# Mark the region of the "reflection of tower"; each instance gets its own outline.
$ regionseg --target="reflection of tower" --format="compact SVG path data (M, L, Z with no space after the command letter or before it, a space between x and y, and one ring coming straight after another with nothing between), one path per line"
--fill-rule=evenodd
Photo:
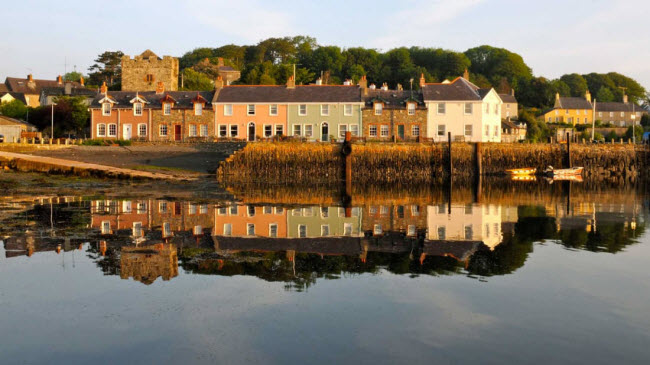
M122 279L132 278L147 285L151 284L160 276L165 282L178 275L178 261L176 244L159 244L137 247L123 247L121 251L120 264L120 275Z
M99 248L101 256L105 256L107 251L107 242L103 240L99 242Z

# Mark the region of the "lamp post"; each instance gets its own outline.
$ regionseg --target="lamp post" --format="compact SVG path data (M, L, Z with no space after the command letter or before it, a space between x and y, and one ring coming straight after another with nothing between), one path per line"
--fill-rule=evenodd
M54 103L52 103L51 116L51 138L53 141L54 124L54 106L58 104Z

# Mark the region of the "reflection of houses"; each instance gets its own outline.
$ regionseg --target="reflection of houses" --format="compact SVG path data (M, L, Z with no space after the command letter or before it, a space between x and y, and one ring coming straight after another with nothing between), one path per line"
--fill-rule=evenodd
M412 205L371 205L364 207L362 229L366 232L372 232L373 235L380 235L386 232L401 232L405 233L409 236L416 236L418 231L425 231L427 227L427 211L426 206Z
M427 211L428 231L427 240L452 241L481 241L492 250L501 243L502 237L501 222L502 224L501 206L497 205L480 205L470 204L459 206L442 204L435 206L428 206Z
M255 237L279 237L283 238L287 237L287 233L286 210L282 207L243 205L230 205L216 208L216 213L214 219L214 234L220 236Z
M121 201L115 200L96 200L91 202L91 226L100 230L101 235L107 235L118 234L118 231L130 230L130 234L125 232L135 239L140 238L144 236L144 229L151 229L151 220L148 208L152 202L148 200L136 200L138 201L126 200Z
M168 238L179 233L189 233L194 236L202 236L206 234L211 234L213 223L213 212L208 204L204 204L188 202L158 200L153 202L151 209L152 227L159 227L162 232L162 238Z
M287 216L288 238L303 238L316 237L339 236L355 237L361 235L361 218L360 209L356 207L350 209L349 214L346 214L346 209L342 207L327 207L309 206L311 207L293 208Z
M132 278L147 285L151 284L160 276L165 282L178 275L178 266L177 249L175 245L171 244L157 244L153 245L136 247L122 247L120 261L120 278L125 279Z

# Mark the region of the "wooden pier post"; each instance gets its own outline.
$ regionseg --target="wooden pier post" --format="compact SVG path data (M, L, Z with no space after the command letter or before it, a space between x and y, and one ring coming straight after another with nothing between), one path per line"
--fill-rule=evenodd
M570 135L567 131L566 138L567 147L566 152L566 166L567 168L571 168L572 167L571 154L571 144Z
M477 176L479 176L483 174L482 167L482 143L477 141L474 145L474 152L475 172Z
M452 154L452 143L451 132L448 132L448 139L447 158L448 158L447 165L447 170L449 177L450 175L451 178L453 169Z
M345 209L345 215L347 218L351 217L352 173L352 155L351 132L346 132L344 141L341 147L341 153L343 158L344 182L343 204Z

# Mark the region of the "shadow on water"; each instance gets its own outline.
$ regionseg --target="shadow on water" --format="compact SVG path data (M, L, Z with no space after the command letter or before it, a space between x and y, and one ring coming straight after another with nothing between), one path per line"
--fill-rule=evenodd
M455 275L479 278L513 274L523 266L539 242L562 245L567 249L616 254L637 242L636 238L645 231L648 203L646 187L612 183L582 183L535 181L511 181L495 178L481 181L480 185L458 182L458 186L354 186L343 192L339 186L317 185L309 187L264 185L227 187L234 197L233 201L184 201L159 198L102 199L78 197L64 197L42 202L3 202L0 233L7 258L53 252L61 254L75 249L85 252L105 275L117 275L149 285L158 279L171 280L179 274L179 266L187 273L224 276L247 275L270 281L284 282L287 290L303 291L323 279L338 279L359 274L388 272L409 277Z

